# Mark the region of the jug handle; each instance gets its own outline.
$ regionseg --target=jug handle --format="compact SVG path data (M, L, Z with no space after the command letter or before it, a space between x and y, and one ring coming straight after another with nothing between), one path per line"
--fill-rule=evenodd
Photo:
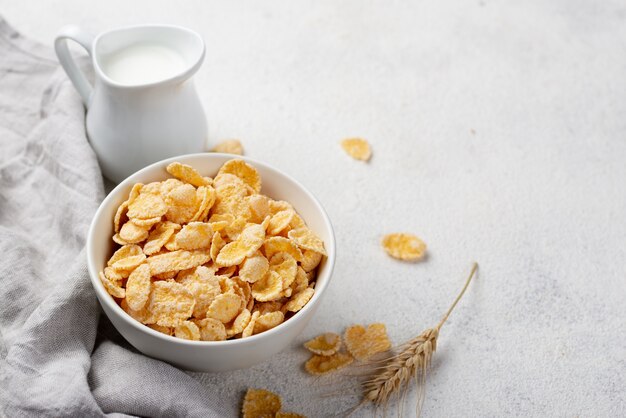
M68 40L73 40L83 47L91 58L94 38L93 36L85 32L76 25L69 25L62 28L56 36L54 45L56 54L62 66L76 89L80 95L85 106L89 106L90 99L93 88L85 76L83 72L79 69L68 48Z

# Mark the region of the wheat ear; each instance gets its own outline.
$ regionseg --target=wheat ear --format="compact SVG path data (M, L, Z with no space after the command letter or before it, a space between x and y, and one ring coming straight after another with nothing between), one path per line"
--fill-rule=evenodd
M416 379L418 394L416 409L416 416L420 415L424 397L424 388L427 372L431 363L432 355L436 350L439 331L465 292L479 265L474 262L470 273L461 291L441 320L434 328L429 328L416 337L401 345L398 350L398 354L390 358L384 367L363 384L364 403L371 402L378 406L385 406L394 395L398 395L410 385L411 380Z

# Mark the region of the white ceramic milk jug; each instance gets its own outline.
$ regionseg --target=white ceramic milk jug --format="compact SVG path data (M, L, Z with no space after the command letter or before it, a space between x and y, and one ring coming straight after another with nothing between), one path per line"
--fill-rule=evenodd
M181 27L169 25L144 25L127 27L111 30L92 37L75 25L63 27L55 39L55 49L60 62L80 95L87 109L86 124L87 134L98 159L104 175L114 182L119 182L142 167L159 160L177 155L204 151L206 147L207 133L206 117L191 78L201 65L205 52L204 42L197 33ZM95 75L93 88L73 59L68 48L68 40L73 40L85 48L91 57Z

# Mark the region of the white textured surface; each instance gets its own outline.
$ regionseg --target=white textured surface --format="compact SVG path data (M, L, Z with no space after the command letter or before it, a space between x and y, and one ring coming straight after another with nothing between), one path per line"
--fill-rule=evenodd
M28 2L0 0L0 13L23 34L50 44L58 27L75 22L94 31L128 23L165 22L186 25L202 33L207 43L207 59L197 78L214 139L241 137L248 155L274 164L302 181L321 199L335 225L339 255L333 282L321 309L298 343L322 331L340 331L350 323L386 322L394 342L399 342L434 324L459 288L473 258L481 262L481 274L443 330L424 404L424 416L624 416L626 412L626 157L626 3L615 1L576 0L407 2L371 1L262 2L68 1ZM296 345L269 362L241 372L197 377L237 405L245 387L256 386L278 391L288 409L319 417L349 406L348 400L311 396L323 382L308 378L299 368L308 355ZM378 247L381 234L395 230L416 232L429 244L430 257L422 264L404 264L388 259ZM375 155L368 165L347 159L338 146L340 138L358 135L371 140Z

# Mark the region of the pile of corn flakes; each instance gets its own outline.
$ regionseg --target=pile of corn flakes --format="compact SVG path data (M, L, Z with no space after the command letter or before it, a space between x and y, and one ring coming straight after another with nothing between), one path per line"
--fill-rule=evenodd
M326 254L323 241L310 230L289 202L274 200L260 193L261 177L256 169L242 160L234 159L223 164L214 179L203 176L190 166L179 163L171 163L166 170L174 177L160 182L134 185L127 200L120 205L114 218L114 242L119 245L99 277L108 292L132 318L160 332L189 340L217 341L254 335L277 326L304 307L315 293L316 268Z
M334 333L326 333L306 342L303 346L313 353L311 357L305 364L305 370L313 375L323 375L343 368L351 364L353 360L364 361L376 354L386 351L392 347L386 332L386 326L381 323L370 324L366 329L360 325L350 326L344 333L344 343L348 352L341 352L342 344L341 336Z

